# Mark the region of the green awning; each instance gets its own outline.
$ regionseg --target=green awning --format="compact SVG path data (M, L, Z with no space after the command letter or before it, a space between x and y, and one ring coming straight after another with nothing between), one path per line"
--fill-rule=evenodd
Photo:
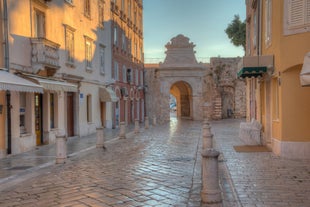
M253 77L255 78L261 76L259 77L263 76L263 74L267 72L267 67L243 67L237 74L238 77L244 78L248 77L249 78Z

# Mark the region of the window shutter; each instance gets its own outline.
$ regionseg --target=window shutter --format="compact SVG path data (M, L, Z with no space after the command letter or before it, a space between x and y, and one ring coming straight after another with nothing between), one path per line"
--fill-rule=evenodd
M304 6L305 0L290 0L289 7L289 27L299 26L304 24L304 12L305 4ZM309 1L310 0L307 0L307 4Z

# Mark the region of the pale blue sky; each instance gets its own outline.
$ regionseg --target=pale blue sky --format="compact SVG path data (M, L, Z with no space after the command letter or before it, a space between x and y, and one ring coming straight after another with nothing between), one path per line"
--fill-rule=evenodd
M161 62L165 57L166 45L171 39L179 34L182 34L186 36L196 45L195 50L198 61L209 62L208 58L220 56L223 57L230 57L243 56L244 54L242 47L237 47L232 44L224 31L229 23L233 20L235 14L239 15L242 22L245 18L246 9L245 6L245 0L143 0L144 36L144 44L145 62L151 62L150 58L161 58Z

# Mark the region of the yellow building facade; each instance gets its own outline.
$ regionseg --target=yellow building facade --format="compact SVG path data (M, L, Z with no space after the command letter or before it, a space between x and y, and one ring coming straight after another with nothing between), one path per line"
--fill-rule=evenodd
M247 11L246 24L247 24L246 45L246 55L243 59L240 65L239 77L247 78L247 121L254 119L261 123L262 127L261 140L261 144L269 146L276 155L291 158L310 158L310 130L309 126L310 120L310 91L307 72L302 73L301 70L310 72L310 66L307 62L310 50L310 0L282 0L278 1L272 0L246 0ZM301 78L305 80L301 84Z
M140 118L144 116L143 90L138 86L143 85L143 53L142 0L29 0L25 1L5 0L0 3L1 16L0 23L0 41L7 43L1 45L0 56L0 67L6 70L0 70L0 109L0 158L10 154L16 154L33 149L38 145L55 143L56 136L64 134L68 137L91 135L96 132L96 128L102 126L108 128L116 127L116 109L120 104L120 90L121 76L127 76L127 68L135 72L131 79L136 81L123 83L128 87L129 94L135 94L127 99L133 105L128 112L139 113ZM13 81L7 82L6 77L13 77ZM18 86L14 85L17 80L23 80ZM8 37L1 35L7 33ZM124 65L125 71L120 67ZM9 92L10 98L6 98Z

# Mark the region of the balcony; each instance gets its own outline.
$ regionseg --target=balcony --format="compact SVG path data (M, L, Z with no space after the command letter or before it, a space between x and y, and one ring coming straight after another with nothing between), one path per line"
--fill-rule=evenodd
M265 55L263 56L246 56L242 58L238 64L239 72L238 70L237 76L243 78L249 77L247 78L254 77L262 77L264 73L269 72L273 72L271 71L273 68L273 55Z
M32 56L31 60L34 74L35 73L39 73L41 71L46 71L48 76L52 76L60 67L59 62L59 49L60 45L44 38L31 38L32 52Z

